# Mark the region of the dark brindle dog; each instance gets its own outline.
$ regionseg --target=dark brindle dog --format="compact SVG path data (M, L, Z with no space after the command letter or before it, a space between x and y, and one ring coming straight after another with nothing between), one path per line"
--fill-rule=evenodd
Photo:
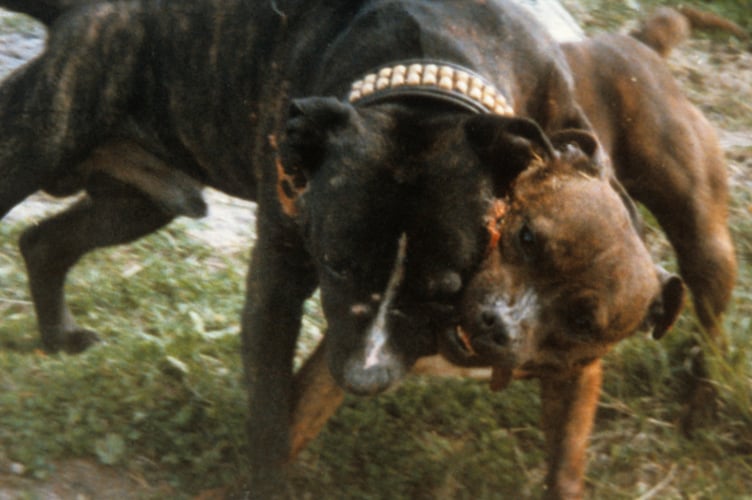
M203 184L258 202L258 242L252 257L242 322L243 356L250 404L249 431L252 465L247 493L263 499L283 492L283 466L290 452L289 427L293 401L292 361L304 300L319 286L328 327L323 357L338 385L357 394L374 394L397 382L418 357L436 352L458 320L453 306L497 236L487 219L495 199L505 196L510 182L530 164L569 162L570 157L554 150L547 136L564 129L590 127L574 98L568 68L559 48L533 19L505 1L273 1L207 0L194 2L53 0L43 2L8 0L0 4L35 15L51 28L45 53L8 78L0 88L0 217L38 188L59 195L84 189L88 196L68 210L24 232L21 243L44 346L48 350L81 351L97 340L94 333L78 327L64 303L63 284L68 270L85 253L97 247L124 243L159 229L178 215L201 216L206 209L199 191ZM661 321L664 313L648 306L661 298L661 285L651 264L646 266L639 303L627 303L629 315ZM563 150L578 150L591 164L599 152L586 132L576 132ZM616 184L605 182L604 209L625 212L612 204ZM306 378L303 370L299 408L304 407Z

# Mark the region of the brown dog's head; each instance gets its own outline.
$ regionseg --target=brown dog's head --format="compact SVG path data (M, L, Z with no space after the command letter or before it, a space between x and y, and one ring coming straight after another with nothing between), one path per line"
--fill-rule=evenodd
M529 166L518 174L504 199L495 201L491 231L498 235L478 272L468 284L462 300L462 324L455 339L466 357L495 367L496 388L500 388L513 376L541 376L569 371L585 365L602 356L617 342L643 327L652 327L655 339L662 336L676 318L682 306L683 286L679 277L670 275L654 264L641 237L635 208L618 183L610 178L593 158L598 149L595 139L583 132L569 131L551 139L555 146L542 154L531 149ZM488 141L489 150L493 150L493 141Z

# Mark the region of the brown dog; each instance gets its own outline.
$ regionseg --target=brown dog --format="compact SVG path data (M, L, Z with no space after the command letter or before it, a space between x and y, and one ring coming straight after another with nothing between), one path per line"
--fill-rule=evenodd
M616 342L637 330L641 323L653 326L653 337L660 338L678 314L683 296L681 283L660 270L654 272L643 243L624 228L630 224L628 215L618 210L619 200L606 193L604 180L549 168L525 173L516 180L508 199L500 203L500 241L466 291L460 340L469 352L494 361L492 388L501 389L513 378L540 378L542 390L543 420L550 460L546 496L557 498L576 498L582 496L586 445L592 426L602 379L600 359ZM614 173L632 197L647 206L657 218L676 251L681 273L692 291L696 311L703 326L715 339L721 334L717 322L729 299L737 267L727 223L727 181L722 152L712 127L698 109L687 100L657 53L635 39L617 34L562 45L574 75L578 101L593 124L600 141L613 162ZM664 55L687 34L685 23L661 23L652 18L639 30L641 40L661 40L654 47ZM700 406L707 403L707 386L699 383L689 405ZM661 11L659 17L675 21L681 13Z
M493 366L492 389L501 390L513 378L540 378L542 387L543 421L550 463L546 483L548 497L569 498L581 496L587 438L591 430L601 383L601 358L614 344L642 327L653 327L653 337L660 338L677 317L682 305L683 287L680 279L655 266L635 226L639 224L633 205L609 175L583 156L579 149L562 147L556 160L530 167L516 179L507 198L497 204L499 242L468 286L464 299L462 324L458 341L466 347L468 359L474 356ZM561 141L586 139L563 134Z

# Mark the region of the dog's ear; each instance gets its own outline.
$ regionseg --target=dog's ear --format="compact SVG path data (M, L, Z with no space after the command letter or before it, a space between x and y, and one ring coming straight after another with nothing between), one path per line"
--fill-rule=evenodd
M284 149L284 160L285 170L301 172L308 178L316 170L323 160L326 149L327 137L333 132L347 125L356 111L350 105L330 97L310 97L293 100L290 105Z
M661 293L654 301L650 308L647 320L653 327L652 335L654 339L659 339L663 337L667 331L671 328L678 317L683 307L685 291L684 285L681 279L677 276L668 272L660 266L656 266L659 279L661 283Z
M286 131L286 138L282 146L280 155L277 160L277 193L283 212L290 217L296 217L298 213L298 199L307 188L309 180L324 160L329 136L334 132L349 124L355 112L352 107L333 98L312 97L293 100L290 107Z
M644 223L642 218L633 199L631 198L621 182L615 177L611 176L609 179L609 183L621 200L627 211L630 217L630 219L635 230L641 238L644 238Z
M489 115L480 115L470 118L465 124L465 132L467 140L481 160L494 169L495 188L495 195L504 196L513 180L523 171L536 160L548 161L553 158L556 154L552 144L537 123L526 118Z
M593 134L585 130L579 129L565 129L551 134L551 141L555 149L561 150L565 148L569 145L574 145L589 157L594 157L598 151L599 145L597 140Z
M601 177L606 173L607 157L596 137L591 132L581 129L566 129L552 133L550 139L553 145L556 150L562 152L566 158L567 152L574 148L585 155L587 161L578 161L570 154L572 165L590 175Z

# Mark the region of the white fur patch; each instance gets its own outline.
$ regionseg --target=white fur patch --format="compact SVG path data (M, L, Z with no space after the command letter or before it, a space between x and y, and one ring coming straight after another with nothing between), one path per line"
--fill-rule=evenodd
M392 272L376 316L373 321L368 330L365 346L365 360L364 367L367 369L380 364L381 360L389 355L386 349L388 339L387 330L387 315L391 306L398 289L402 282L404 275L404 265L406 254L407 236L403 233L399 241L398 252Z
M532 289L527 289L520 295L514 303L510 303L510 299L506 298L496 301L493 306L499 316L502 320L512 343L518 343L524 340L525 334L525 329L537 322L539 318L539 302L537 294Z

